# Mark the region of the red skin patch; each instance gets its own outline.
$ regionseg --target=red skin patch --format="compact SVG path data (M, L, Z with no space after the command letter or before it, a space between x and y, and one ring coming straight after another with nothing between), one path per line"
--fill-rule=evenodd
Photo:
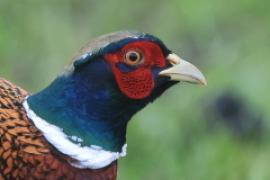
M115 78L121 92L131 99L142 99L150 95L154 87L154 80L152 76L151 70L153 66L161 68L166 65L165 58L160 47L156 44L152 42L146 41L135 41L137 42L132 42L128 44L123 47L118 51L114 53L106 54L104 57L107 62L111 65ZM131 67L133 66L127 64L125 60L125 53L131 50L135 50L141 53L143 58L140 64L135 66L135 69L130 72L121 72L116 64L120 63L124 63Z

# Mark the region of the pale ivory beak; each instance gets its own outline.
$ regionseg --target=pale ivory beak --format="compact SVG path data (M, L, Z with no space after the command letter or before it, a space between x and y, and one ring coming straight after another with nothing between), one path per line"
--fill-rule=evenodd
M176 81L183 81L198 84L207 85L207 82L204 76L200 71L198 68L197 68L192 64L182 59L178 56L177 55L172 53L173 54L169 54L166 59L173 65L172 67L164 70L159 73L160 76L167 76L171 78L171 80Z

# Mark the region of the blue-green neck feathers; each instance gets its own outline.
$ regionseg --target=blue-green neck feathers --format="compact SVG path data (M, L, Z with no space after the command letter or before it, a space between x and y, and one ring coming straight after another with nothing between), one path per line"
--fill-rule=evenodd
M100 60L96 60L86 66L80 71L58 77L48 88L28 98L28 102L32 110L38 115L50 123L62 128L65 133L70 136L76 136L83 139L82 145L97 145L107 150L114 151L120 151L125 141L126 129L127 123L131 116L147 103L143 101L139 101L135 102L127 98L119 92L109 68L103 59Z

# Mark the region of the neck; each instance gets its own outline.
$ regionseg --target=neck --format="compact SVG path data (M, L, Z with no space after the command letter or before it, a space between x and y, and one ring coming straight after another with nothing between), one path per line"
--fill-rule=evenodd
M126 131L127 123L134 113L143 107L146 103L140 102L135 103L118 93L111 91L112 88L106 87L109 83L103 83L106 85L94 84L73 74L59 76L49 87L42 91L29 97L27 101L30 109L47 122L62 129L69 139L77 144L78 142L83 146L98 146L105 150L116 152L120 152L126 141Z
M49 143L62 153L72 158L72 160L68 162L73 166L77 168L86 169L90 168L91 169L98 169L103 168L109 165L113 162L122 157L126 156L126 151L127 145L125 144L122 148L122 152L113 152L104 150L100 147L91 145L92 146L81 146L81 144L76 144L70 141L67 135L58 127L54 125L47 122L33 112L30 108L26 99L23 104L26 111L28 117L32 120L35 125L43 134Z

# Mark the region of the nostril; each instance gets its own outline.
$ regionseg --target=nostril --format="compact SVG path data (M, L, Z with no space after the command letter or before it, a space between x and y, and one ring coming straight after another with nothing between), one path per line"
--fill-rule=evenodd
M174 54L169 54L166 59L173 65L179 64L181 62L181 58L177 56L177 55L173 53Z
M176 65L177 63L177 62L170 59L168 59L169 63L172 65Z

